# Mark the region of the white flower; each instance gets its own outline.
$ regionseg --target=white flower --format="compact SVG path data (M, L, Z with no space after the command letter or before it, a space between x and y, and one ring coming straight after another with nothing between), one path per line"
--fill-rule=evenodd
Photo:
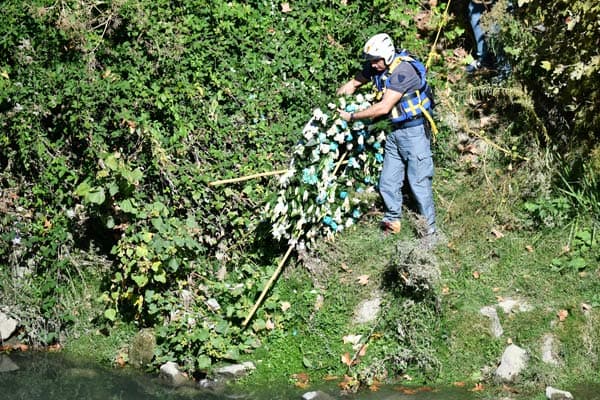
M347 228L351 227L354 223L354 222L353 218L348 218L345 223L345 227Z
M362 135L358 135L357 143L360 145L363 145L364 143L364 136Z
M338 129L337 129L336 125L332 125L326 132L327 136L329 137L334 136L338 133Z
M307 221L306 220L303 214L297 222L296 221L296 225L295 229L299 231L303 231L302 227L306 224Z
M286 225L277 223L272 226L272 232L273 236L276 240L280 240L282 237L286 237L288 225Z
M323 143L321 143L320 146L320 150L322 154L326 154L330 152L330 148L329 144Z
M279 180L279 185L285 188L286 187L288 186L290 178L295 175L296 170L293 168L289 168L284 174L280 175Z
M304 136L306 140L311 140L318 132L319 128L314 123L315 119L313 116L305 126L303 130L303 136Z
M385 132L381 131L377 137L377 141L379 142L383 142L385 139Z
M344 143L346 134L343 131L338 133L334 136L334 141L338 142L340 144Z
M363 95L359 93L360 94L357 94L355 98L358 103L361 103L365 101L365 99Z
M305 190L302 197L303 202L306 202L308 200L309 196L309 192L306 190Z
M336 109L336 105L333 103L328 103L328 108L332 110Z
M347 143L346 147L347 151L351 151L353 147L353 144L351 143Z
M333 218L339 225L342 221L342 211L340 207L339 207L335 210Z
M346 99L344 97L340 97L339 100L340 108L345 109L346 107Z
M313 110L313 115L315 119L316 120L320 121L323 125L326 125L328 117L327 114L323 113L321 109L319 108L317 108Z
M286 215L288 210L288 206L284 199L280 197L273 211L274 216L282 215Z

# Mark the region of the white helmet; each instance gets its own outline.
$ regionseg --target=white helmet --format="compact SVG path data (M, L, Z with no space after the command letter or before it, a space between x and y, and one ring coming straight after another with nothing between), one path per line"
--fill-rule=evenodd
M390 36L384 33L380 33L370 38L366 43L364 47L363 53L363 57L367 60L371 60L384 59L386 64L389 65L393 61L395 54L395 48L391 39Z

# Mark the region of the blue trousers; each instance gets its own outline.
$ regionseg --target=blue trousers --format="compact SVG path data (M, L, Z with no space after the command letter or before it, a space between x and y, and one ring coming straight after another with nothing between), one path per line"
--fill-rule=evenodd
M390 222L400 220L402 213L402 187L406 177L416 203L419 213L426 219L428 226L428 233L435 232L435 212L433 200L432 183L434 168L429 138L425 130L425 126L422 124L414 127L397 129L390 133L386 139L383 167L379 182L379 190L385 206L383 222Z
M486 56L488 51L487 46L485 39L485 33L481 27L480 22L482 14L486 11L487 7L491 7L491 5L477 4L470 0L468 7L469 19L473 34L476 46L476 59L482 60Z

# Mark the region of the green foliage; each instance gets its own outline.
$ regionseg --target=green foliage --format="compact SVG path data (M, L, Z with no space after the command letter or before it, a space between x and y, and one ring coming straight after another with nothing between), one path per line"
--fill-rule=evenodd
M597 266L600 259L600 242L598 239L596 230L589 228L582 228L575 231L572 242L565 247L559 257L554 258L551 263L552 269L558 271L565 269L579 272Z

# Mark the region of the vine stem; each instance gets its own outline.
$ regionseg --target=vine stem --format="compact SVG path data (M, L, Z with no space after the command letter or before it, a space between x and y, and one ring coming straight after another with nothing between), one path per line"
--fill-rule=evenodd
M258 308L262 302L266 294L270 288L273 283L276 279L283 268L291 252L295 246L292 243L289 247L283 258L280 261L278 267L265 286L261 294L248 315L244 321L243 320L242 326L245 327L251 319Z
M449 0L444 11L444 13L438 30L433 44L432 45L428 58L425 65L427 70L430 67L433 55L442 30L445 25L446 25L448 17L448 11L450 7L451 0Z
M223 184L232 183L248 180L261 177L274 175L283 174L290 170L286 169L282 170L271 171L260 173L249 175L241 177L222 180L213 181L208 184L210 186L215 186Z

